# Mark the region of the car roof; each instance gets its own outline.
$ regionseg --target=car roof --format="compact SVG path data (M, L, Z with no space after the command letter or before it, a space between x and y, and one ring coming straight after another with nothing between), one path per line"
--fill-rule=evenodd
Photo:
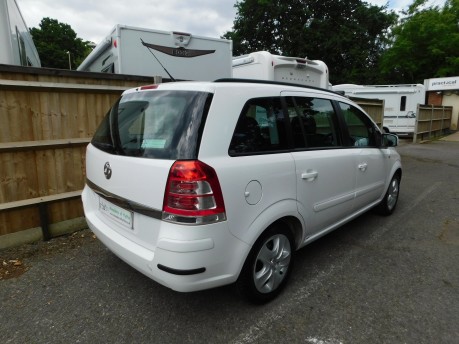
M348 100L348 99L341 94L328 89L318 88L318 87L282 82L264 80L250 79L224 78L226 79L220 79L213 81L181 81L150 85L141 86L124 91L123 95L145 91L150 91L155 89L162 90L181 90L200 91L214 93L219 87L227 87L231 85L235 87L255 85L268 88L271 86L277 87L281 86L282 90L287 91L299 91L303 92L312 91L316 93L323 93L341 97Z

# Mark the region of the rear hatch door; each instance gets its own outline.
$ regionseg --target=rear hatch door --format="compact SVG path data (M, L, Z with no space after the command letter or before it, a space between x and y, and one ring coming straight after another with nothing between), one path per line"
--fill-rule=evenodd
M186 90L164 90L154 89L146 91L138 91L127 93L112 108L99 126L87 151L86 161L88 186L94 191L93 208L97 208L99 218L123 234L145 239L150 242L148 233L142 234L146 227L150 228L150 234L153 227L159 227L166 183L171 166L177 160L188 160L197 158L200 140L207 112L213 95L209 92Z

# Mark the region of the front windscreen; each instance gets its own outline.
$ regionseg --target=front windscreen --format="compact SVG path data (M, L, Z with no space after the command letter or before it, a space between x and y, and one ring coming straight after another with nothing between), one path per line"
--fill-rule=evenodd
M149 158L166 159L197 159L200 138L207 113L212 97L209 93L189 91L167 91L155 90L151 91L131 93L124 96L113 106L95 133L92 143L95 147L112 154Z

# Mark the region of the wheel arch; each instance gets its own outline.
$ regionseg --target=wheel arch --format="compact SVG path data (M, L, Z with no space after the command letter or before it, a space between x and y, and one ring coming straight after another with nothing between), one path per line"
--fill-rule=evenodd
M392 167L390 173L388 173L386 182L386 186L388 186L390 182L395 175L398 175L400 180L402 179L402 165L400 160L397 160Z
M255 240L245 259L242 267L238 276L236 284L240 292L250 301L257 304L262 304L268 302L274 298L282 291L286 284L291 273L293 263L293 255L302 239L302 226L301 222L297 217L289 215L279 218L266 227ZM259 258L261 250L269 246L267 243L277 239L273 239L280 234L288 237L289 244L287 251L282 250L288 246L279 243L279 247L283 247L281 252L288 252L288 265L283 265L284 254L271 256L269 263L266 258ZM267 285L273 283L273 290L266 290L264 286L260 288L260 280ZM260 273L270 277L266 279L257 275ZM265 273L268 269L270 273Z
M299 248L301 241L302 243L304 233L303 232L303 227L301 221L297 217L293 216L285 216L278 219L271 224L266 230L274 226L278 226L290 232L294 240L294 244L295 250ZM264 231L263 233L259 236L263 235Z
M402 170L401 166L398 166L395 170L390 176L390 180L389 178L390 181L394 176L398 175L400 182L402 178Z
M267 208L254 219L246 230L240 229L237 233L233 233L234 235L248 244L252 247L261 235L270 228L276 225L284 227L291 233L294 239L295 249L297 249L302 241L304 234L305 222L297 210L297 200L289 199L274 204Z

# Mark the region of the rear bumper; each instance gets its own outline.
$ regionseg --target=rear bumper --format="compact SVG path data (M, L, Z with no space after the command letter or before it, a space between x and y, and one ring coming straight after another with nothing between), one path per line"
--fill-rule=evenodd
M150 242L142 242L133 235L105 218L98 209L98 204L95 200L96 196L91 189L85 187L82 197L85 214L88 225L102 243L121 259L136 269L157 282L176 291L183 292L188 292L207 289L235 282L243 265L245 259L250 249L248 245L235 237L230 233L226 221L210 225L194 226L179 225L152 219L157 236L151 236ZM139 214L135 216L144 216Z

